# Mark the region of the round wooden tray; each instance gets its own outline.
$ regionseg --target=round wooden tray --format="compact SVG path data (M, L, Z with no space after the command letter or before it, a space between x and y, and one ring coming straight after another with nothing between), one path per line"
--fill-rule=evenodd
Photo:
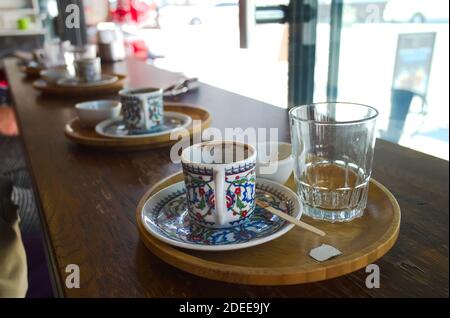
M94 86L88 87L77 87L61 86L54 84L49 83L42 79L35 80L33 83L33 87L38 90L47 95L64 96L81 96L104 95L108 95L113 94L119 91L123 87L125 76L121 74L111 74L118 77L118 80L116 82L103 85Z
M141 211L145 203L150 196L169 185L183 180L182 174L178 173L163 180L150 189L143 197L139 203L136 213L137 224L142 241L152 252L164 261L180 269L196 275L216 280L234 283L254 285L285 285L319 281L344 275L362 268L382 257L395 243L399 233L401 213L400 208L395 198L383 185L372 179L370 183L368 203L364 216L348 223L330 223L318 221L305 216L301 219L323 230L328 234L324 237L320 237L307 231L295 227L285 235L270 242L257 246L240 250L221 252L213 252L195 251L174 247L156 239L146 231L141 221ZM310 250L323 244L329 244L339 249L343 254L321 263L316 261L309 256ZM285 184L291 188L295 188L293 177Z
M76 143L82 145L96 148L123 151L149 149L165 147L176 143L178 140L170 140L170 133L151 137L139 138L134 139L126 138L111 138L102 136L96 133L94 128L87 128L82 126L78 118L78 116L65 125L64 133L67 138ZM189 115L193 120L201 120L202 125L194 126L192 123L187 129L191 136L200 133L202 129L209 127L211 123L211 114L205 109L190 105L179 103L170 103L164 102L164 108L166 111L177 112Z

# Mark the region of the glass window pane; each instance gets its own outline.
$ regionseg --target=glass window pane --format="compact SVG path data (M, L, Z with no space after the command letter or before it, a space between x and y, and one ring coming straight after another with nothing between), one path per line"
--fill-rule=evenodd
M448 64L449 49L448 44L449 31L448 20L448 10L449 2L445 0L344 0L338 70L338 100L363 103L375 106L380 112L378 127L380 137L448 160L449 100L448 87L449 83ZM315 101L327 100L327 73L334 65L328 65L330 25L330 0L320 0L319 4L315 77Z

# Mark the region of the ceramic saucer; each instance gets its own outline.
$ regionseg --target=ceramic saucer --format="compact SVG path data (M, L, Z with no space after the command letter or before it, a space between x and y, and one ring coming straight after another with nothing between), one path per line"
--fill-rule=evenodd
M77 79L72 77L68 78L64 78L57 81L57 85L59 86L70 87L90 87L101 86L110 84L114 83L118 80L118 76L112 75L103 74L101 79L99 81L91 82L79 82Z
M118 117L100 122L95 128L96 132L100 135L115 138L139 138L152 137L170 133L188 127L192 122L192 118L188 115L176 112L164 112L163 124L148 130L128 130L123 121L123 117Z
M294 225L289 223L257 206L253 214L242 224L235 227L220 229L215 229L203 227L192 221L188 214L184 182L177 182L163 189L151 196L144 205L141 214L142 222L146 230L154 237L171 245L195 250L218 251L241 249L265 243L281 236L289 231ZM283 211L298 219L301 215L298 197L293 191L282 185L269 180L259 178L256 183L256 198L270 203L273 207Z

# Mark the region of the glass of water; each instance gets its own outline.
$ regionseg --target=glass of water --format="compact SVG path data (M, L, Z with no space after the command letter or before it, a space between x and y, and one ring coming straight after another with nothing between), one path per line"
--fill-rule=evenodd
M304 214L316 219L334 222L349 221L363 215L367 200L375 142L375 128L378 112L375 108L361 104L328 102L294 107L289 112L294 162L294 174L298 192Z

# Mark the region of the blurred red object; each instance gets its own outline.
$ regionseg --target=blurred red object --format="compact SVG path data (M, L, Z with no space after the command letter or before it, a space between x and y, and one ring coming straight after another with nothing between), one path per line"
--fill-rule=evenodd
M148 19L157 8L157 5L153 1L148 5L148 1L138 0L118 0L115 8L110 8L112 20L115 22L125 23L123 22L140 23Z
M144 40L136 39L127 43L130 48L129 52L130 52L130 50L134 57L136 57L140 59L145 60L148 58L149 50Z

